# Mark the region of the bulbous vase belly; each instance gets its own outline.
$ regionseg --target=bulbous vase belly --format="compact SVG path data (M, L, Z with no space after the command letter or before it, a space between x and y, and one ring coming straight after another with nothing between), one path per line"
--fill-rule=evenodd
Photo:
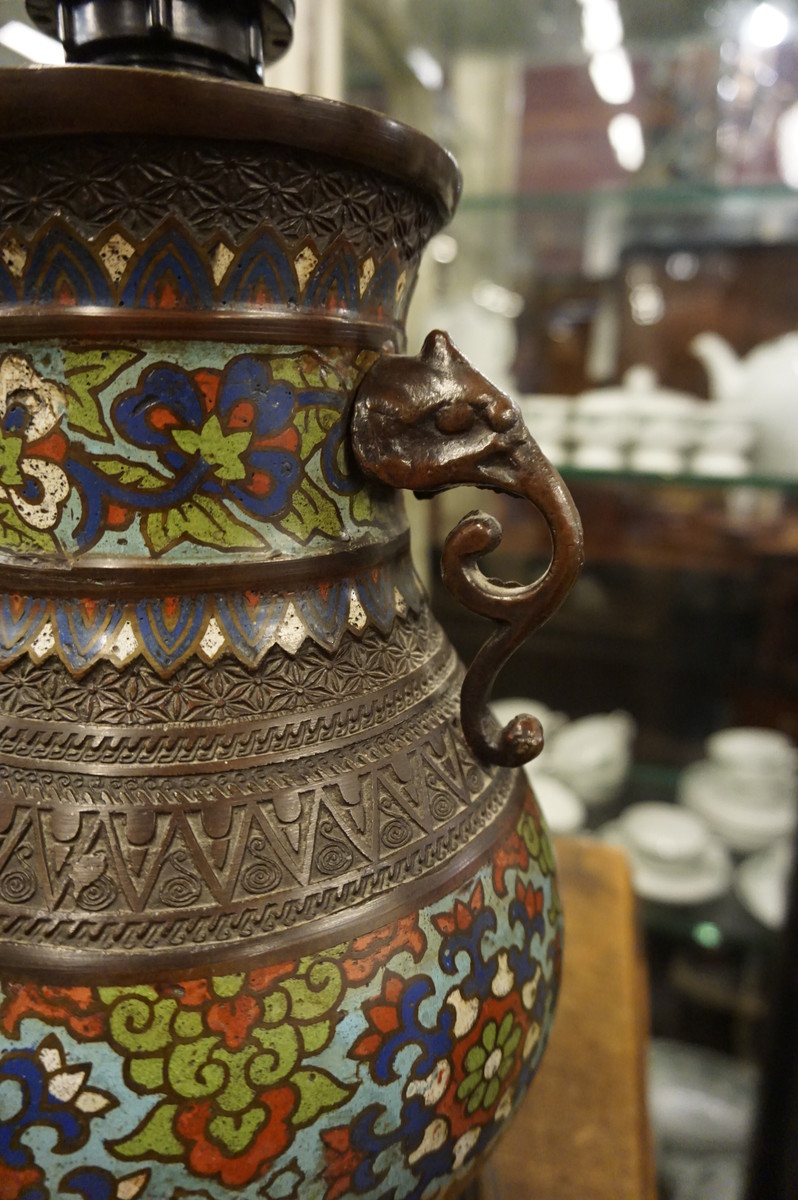
M464 744L453 699L461 668L424 604L412 593L385 633L373 626L343 633L335 657L310 638L293 655L275 644L253 669L226 655L212 664L190 657L165 678L141 656L126 671L101 660L77 683L54 653L37 667L21 655L0 676L3 704L1 915L5 941L0 1010L0 1179L8 1196L230 1197L430 1195L473 1170L524 1095L544 1051L558 989L562 933L552 851L535 802L518 772L478 764Z

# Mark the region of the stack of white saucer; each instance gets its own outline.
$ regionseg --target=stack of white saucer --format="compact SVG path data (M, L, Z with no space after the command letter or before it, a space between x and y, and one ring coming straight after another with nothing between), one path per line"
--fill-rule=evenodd
M700 816L670 803L642 802L627 807L617 819L604 825L598 833L601 838L625 851L630 864L634 889L641 898L676 905L702 903L718 897L728 890L732 877L732 863L728 850Z
M680 778L678 792L680 802L702 816L732 850L738 853L753 853L792 833L796 822L798 794L798 760L795 748L787 736L772 729L740 727L722 730L710 737L705 744L707 757L687 768Z
M677 796L681 804L704 819L710 828L734 854L752 856L742 863L736 874L735 889L740 899L759 920L772 927L782 923L793 837L798 819L798 751L786 735L776 730L750 727L722 729L706 741L706 758L687 768L680 777Z

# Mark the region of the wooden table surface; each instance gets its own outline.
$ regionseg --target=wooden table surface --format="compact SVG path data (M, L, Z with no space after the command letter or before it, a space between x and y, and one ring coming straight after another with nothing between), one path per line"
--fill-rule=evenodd
M482 1196L494 1200L655 1200L652 1150L645 1095L645 1059L648 1036L648 1010L644 963L640 949L634 899L625 860L618 850L586 839L560 839L556 845L566 924L563 985L551 1039L538 1074L520 1112L483 1173Z

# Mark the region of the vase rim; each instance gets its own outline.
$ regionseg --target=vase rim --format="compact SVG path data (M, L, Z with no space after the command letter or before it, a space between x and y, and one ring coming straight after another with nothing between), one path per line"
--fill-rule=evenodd
M434 200L444 223L452 217L460 196L462 177L454 157L434 140L405 124L370 109L346 103L256 85L137 67L71 65L0 69L0 139L53 136L126 135L193 137L245 142L266 142L309 152L377 171L423 190Z

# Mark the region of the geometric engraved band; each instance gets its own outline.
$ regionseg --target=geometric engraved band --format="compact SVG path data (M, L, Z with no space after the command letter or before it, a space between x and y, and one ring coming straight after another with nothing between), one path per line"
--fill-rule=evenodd
M0 925L6 961L20 967L77 974L94 969L125 971L143 955L151 967L162 958L187 969L232 955L268 957L288 938L313 941L347 920L402 906L446 876L455 849L471 862L516 790L515 775L477 764L465 745L457 716L460 665L427 612L396 625L387 636L372 628L359 639L347 634L334 657L311 643L293 657L276 646L254 673L227 656L222 664L184 666L172 681L172 708L153 699L138 706L135 693L156 673L146 665L119 673L106 664L78 684L59 664L20 662L6 672L0 747ZM80 721L67 725L64 711L81 693ZM39 717L31 715L31 689L39 686ZM103 724L83 721L104 714Z
M358 747L342 745L354 737L393 727L393 739L410 738L438 719L427 703L453 680L454 660L451 648L426 615L405 625L397 625L390 640L370 629L361 639L345 638L333 663L321 647L310 645L296 658L276 646L252 676L229 658L211 665L187 664L166 681L145 663L120 672L105 663L77 683L52 659L38 667L21 660L0 676L0 788L11 788L5 769L23 767L16 791L27 795L36 791L36 771L71 773L58 780L58 795L73 804L82 790L98 791L106 804L117 804L134 788L145 804L148 788L158 789L158 775L169 775L169 794L192 797L195 776L224 771L217 784L227 794L224 780L234 779L237 765L255 772L267 763L279 774L283 757L303 758L306 776L320 754L335 751L343 763Z

